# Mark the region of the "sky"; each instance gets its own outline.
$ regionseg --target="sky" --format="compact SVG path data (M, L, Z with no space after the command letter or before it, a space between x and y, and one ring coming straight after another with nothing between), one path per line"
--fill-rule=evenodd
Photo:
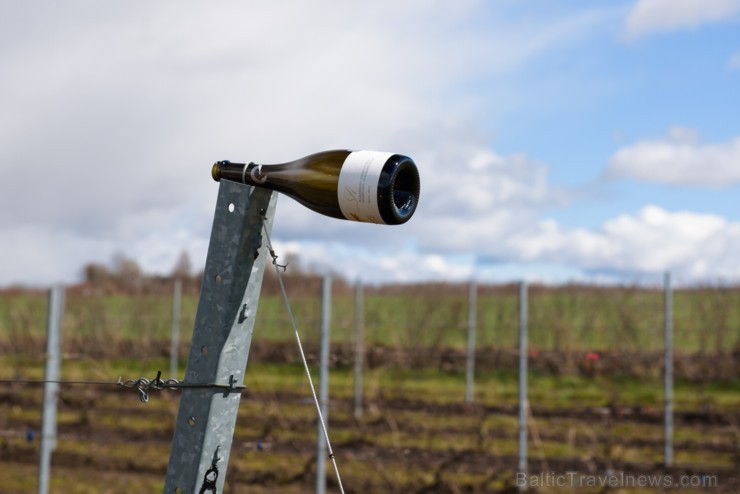
M170 274L182 252L187 252L196 271L204 266L219 185L209 177L213 161L281 163L327 149L366 149L406 154L416 161L421 177L421 201L412 220L401 226L363 224L320 216L284 196L278 202L272 238L277 255L294 257L302 267L371 283L436 281L497 283L526 279L534 282L659 283L665 271L682 284L735 283L740 275L740 0L483 1L461 0L262 2L0 0L0 286L19 284L35 286L79 282L86 263L111 264L118 255L133 259L148 273Z

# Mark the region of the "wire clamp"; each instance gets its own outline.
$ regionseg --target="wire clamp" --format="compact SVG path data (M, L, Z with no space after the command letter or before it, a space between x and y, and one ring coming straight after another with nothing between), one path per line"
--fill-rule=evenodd
M244 385L237 385L234 375L229 375L229 384L205 383L189 383L172 378L161 380L162 371L158 371L154 379L141 378L133 380L123 381L120 376L116 384L120 387L125 388L136 389L139 393L139 398L142 403L147 403L149 400L149 391L154 390L192 388L220 389L223 390L223 396L227 398L229 394L237 392L241 393L247 387Z

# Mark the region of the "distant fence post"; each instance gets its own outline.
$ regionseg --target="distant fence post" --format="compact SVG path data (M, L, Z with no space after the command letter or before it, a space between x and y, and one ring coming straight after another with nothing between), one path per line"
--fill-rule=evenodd
M328 374L330 342L331 286L331 278L326 274L322 281L321 331L320 342L320 371L319 394L319 403L325 426L328 428L328 392L329 378ZM325 473L327 457L326 450L327 450L326 437L323 431L321 423L319 418L317 429L317 454L316 477L316 494L324 494L326 485L326 473Z
M519 380L518 407L519 411L518 424L519 439L518 456L518 473L526 477L528 471L527 452L527 412L528 408L527 389L528 355L527 329L528 323L527 317L528 313L528 300L527 285L526 281L521 281L519 288ZM519 490L526 490L526 484L519 484Z
M671 281L671 275L667 271L664 276L664 438L665 442L664 449L664 460L665 466L671 466L673 462L673 307Z
M477 293L477 287L475 282L472 280L469 286L468 309L467 346L466 384L465 403L472 403L474 400L474 383L475 363L476 341L476 333Z
M181 312L182 286L182 280L178 278L175 280L174 285L172 309L172 328L170 366L170 378L177 378L179 357L180 316Z
M56 446L57 426L57 405L59 389L59 384L61 325L64 301L64 289L60 286L54 286L49 293L48 321L47 330L47 345L45 359L45 367L43 408L39 470L38 494L45 494L49 493L51 459L51 455Z
M364 352L364 338L363 289L361 281L357 280L355 288L355 365L354 388L354 416L357 421L362 418L363 386Z

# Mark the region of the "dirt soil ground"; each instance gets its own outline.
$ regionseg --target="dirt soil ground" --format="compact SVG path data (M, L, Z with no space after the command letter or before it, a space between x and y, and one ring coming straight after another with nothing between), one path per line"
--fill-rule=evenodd
M469 493L516 491L517 449L517 410L513 407L434 403L416 398L380 398L366 403L362 420L353 419L351 400L332 400L330 430L346 493ZM569 472L577 472L581 479L610 475L614 478L656 476L676 482L699 482L699 478L715 480L717 486L694 486L684 492L740 492L738 433L739 413L676 413L675 428L691 434L676 434L676 467L660 465L662 419L652 411L639 409L533 409L530 429L529 470L534 491L558 491L557 486L542 485ZM113 387L64 389L60 399L58 441L52 464L52 492L161 492L169 455L178 400L176 391L153 395L148 405L140 404L134 392ZM316 419L306 396L287 392L261 393L244 392L224 492L239 493L284 492L313 492L315 484ZM17 385L0 385L0 492L35 492L35 477L38 463L40 392ZM331 467L327 466L328 492L339 492ZM584 487L583 491L618 492L619 488Z

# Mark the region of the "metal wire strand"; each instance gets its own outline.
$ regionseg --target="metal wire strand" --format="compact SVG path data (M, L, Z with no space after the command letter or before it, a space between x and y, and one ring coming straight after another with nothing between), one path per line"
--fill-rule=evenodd
M31 379L0 379L0 384L48 384L46 383L54 384L77 385L115 385L119 382L107 381L99 381L77 380L53 380Z
M243 385L237 385L234 376L230 376L229 384L207 383L190 383L171 378L165 379L161 379L161 370L154 379L141 378L124 381L121 377L116 381L72 380L47 380L25 379L0 379L0 384L47 384L80 385L101 385L110 386L115 385L121 388L136 389L139 393L139 398L143 403L147 403L149 399L149 391L156 390L190 388L206 388L223 390L224 395L235 392L240 392L247 387Z
M320 425L327 445L328 455L332 462L340 492L344 494L344 490L336 459L331 444L319 401L302 344L285 286L282 275L281 270L285 270L285 266L277 263L277 256L272 247L270 237L264 222L263 224L264 229L267 241L267 246L273 261L272 260L285 302L290 321L295 335L297 344L301 357L312 394Z

